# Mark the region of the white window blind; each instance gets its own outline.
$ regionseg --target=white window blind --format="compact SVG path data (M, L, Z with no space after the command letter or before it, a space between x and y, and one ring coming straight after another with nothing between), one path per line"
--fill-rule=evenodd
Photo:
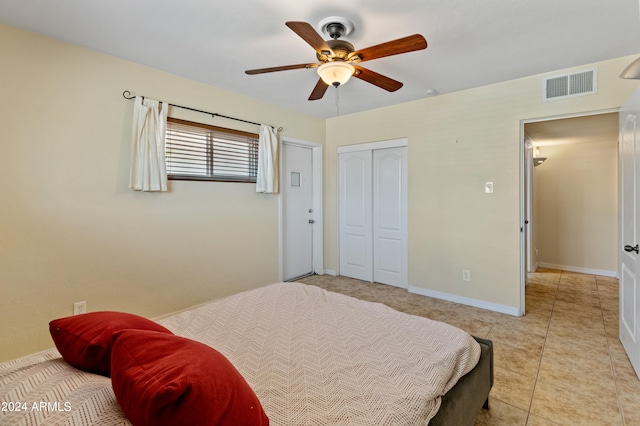
M167 118L166 147L167 177L174 180L200 180L242 182L256 182L258 154L258 135L204 124L169 118Z

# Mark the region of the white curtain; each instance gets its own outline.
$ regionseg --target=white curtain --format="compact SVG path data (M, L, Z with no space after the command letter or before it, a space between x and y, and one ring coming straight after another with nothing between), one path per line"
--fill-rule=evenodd
M134 104L132 146L131 156L130 189L140 191L167 191L167 179L165 153L165 138L168 104L136 96Z
M278 164L279 160L278 147L278 134L277 130L270 126L261 124L260 128L258 150L258 164L257 173L256 192L265 193L279 193L279 169Z

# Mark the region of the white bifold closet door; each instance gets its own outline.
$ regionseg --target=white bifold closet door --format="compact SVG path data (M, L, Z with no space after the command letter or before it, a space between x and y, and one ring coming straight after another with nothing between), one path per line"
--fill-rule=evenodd
M359 279L378 282L407 288L407 147L398 147L339 153L339 222L340 274Z

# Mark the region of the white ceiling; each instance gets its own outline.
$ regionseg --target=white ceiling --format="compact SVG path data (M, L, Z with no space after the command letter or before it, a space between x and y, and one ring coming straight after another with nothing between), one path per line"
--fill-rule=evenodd
M322 0L242 0L238 1L168 0L0 0L0 22L25 29L189 78L320 117L331 117L337 115L336 90L330 87L322 100L307 101L318 78L314 69L303 69L249 76L243 72L247 69L315 62L314 50L285 25L285 21L307 21L315 27L324 17L343 16L354 22L355 30L346 39L359 49L416 33L424 35L429 45L426 50L365 62L365 67L403 82L405 86L392 94L355 78L339 88L339 111L341 115L423 98L431 88L442 94L618 57L640 53L640 21L637 0ZM150 94L166 101L180 103L181 99L164 99L156 93ZM137 87L122 87L135 92Z

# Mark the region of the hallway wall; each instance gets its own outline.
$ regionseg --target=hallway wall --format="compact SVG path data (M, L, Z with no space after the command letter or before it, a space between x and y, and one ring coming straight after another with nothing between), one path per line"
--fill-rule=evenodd
M547 157L546 161L534 169L534 205L536 222L534 229L536 246L538 253L536 260L539 266L610 276L617 276L618 254L618 139L599 142L554 145L540 147L540 156Z

